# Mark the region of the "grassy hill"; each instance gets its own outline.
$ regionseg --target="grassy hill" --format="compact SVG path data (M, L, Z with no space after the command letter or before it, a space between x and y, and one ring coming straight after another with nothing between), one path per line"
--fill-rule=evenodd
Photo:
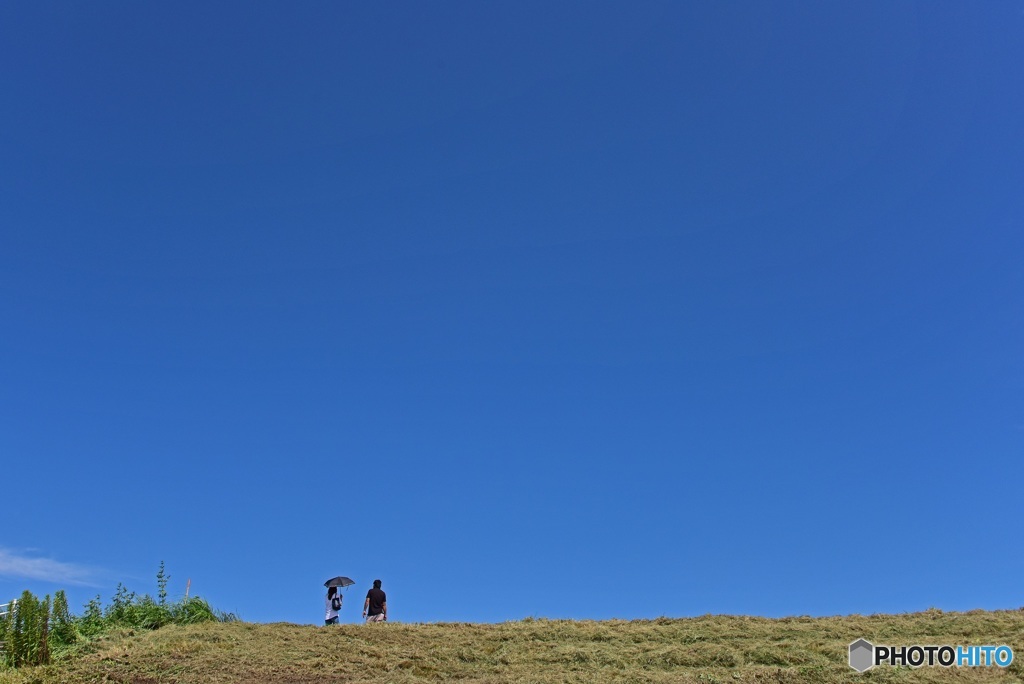
M216 623L112 634L82 647L51 666L0 672L0 684L122 682L126 684L234 682L484 682L995 682L1024 681L1024 611L945 613L935 610L918 614L778 619L732 616L606 622L529 620L502 624L409 624L345 625L326 628L285 624ZM1017 656L1010 668L876 668L860 676L847 666L847 644L861 637L884 644L1009 644Z

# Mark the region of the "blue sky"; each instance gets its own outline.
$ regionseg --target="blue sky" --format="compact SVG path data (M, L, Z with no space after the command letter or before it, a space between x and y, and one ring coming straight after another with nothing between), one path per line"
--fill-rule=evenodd
M121 582L153 593L158 562L166 561L173 595L190 590L251 621L319 622L323 580L340 573L357 579L342 618L354 621L363 592L379 576L398 621L683 616L710 613L777 615L1020 607L1024 462L1024 229L1024 5L1019 2L514 3L2 3L0 10L0 473L4 481L0 535L0 597L66 588L75 606Z

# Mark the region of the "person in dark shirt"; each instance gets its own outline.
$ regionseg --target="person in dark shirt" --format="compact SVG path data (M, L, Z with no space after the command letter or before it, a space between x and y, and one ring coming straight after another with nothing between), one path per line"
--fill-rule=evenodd
M368 591L364 604L363 615L367 623L372 622L379 622L387 620L387 605L385 592L381 590L381 580L377 579L373 583L373 588Z

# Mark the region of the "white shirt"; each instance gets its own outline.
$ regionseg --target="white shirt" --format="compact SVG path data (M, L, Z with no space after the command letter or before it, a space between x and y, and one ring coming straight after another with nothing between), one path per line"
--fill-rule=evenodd
M340 611L334 610L331 604L333 599L325 597L325 601L326 613L325 620L329 620L333 618L338 616ZM337 598L342 599L341 593L336 595Z

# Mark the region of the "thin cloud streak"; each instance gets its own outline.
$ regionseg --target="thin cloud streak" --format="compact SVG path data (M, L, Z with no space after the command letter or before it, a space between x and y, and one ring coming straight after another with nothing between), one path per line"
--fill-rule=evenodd
M49 558L35 557L0 547L0 577L30 579L59 583L86 586L95 586L93 578L95 571L91 568L77 564L58 561Z

